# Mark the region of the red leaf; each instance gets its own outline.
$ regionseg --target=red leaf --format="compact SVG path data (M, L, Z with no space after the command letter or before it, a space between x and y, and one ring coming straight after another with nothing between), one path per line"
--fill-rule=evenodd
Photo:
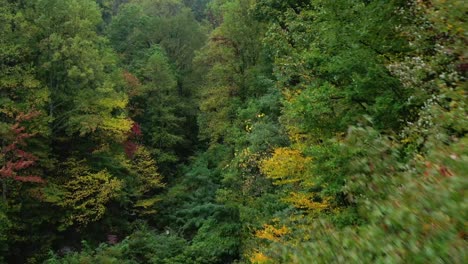
M17 161L14 165L14 169L16 170L19 170L29 167L34 164L34 161L20 160L21 161Z
M12 127L12 131L16 134L18 134L25 130L25 127L21 126L21 127L18 126L14 127L16 126Z
M129 140L127 140L124 144L124 146L125 152L128 158L133 158L134 153L135 153L138 148L138 144L135 143Z
M5 166L0 169L0 176L4 178L12 177L13 173L13 171L11 167Z
M25 182L43 183L45 183L45 182L41 177L37 176L29 175L31 176L15 176L14 179L18 181Z
M19 122L23 121L27 121L40 115L40 112L36 110L34 110L26 114L22 112L21 112L17 115L15 119Z
M453 176L453 173L451 172L450 171L447 167L443 166L442 165L439 169L440 174L444 176L445 177L449 177Z
M37 157L31 154L19 149L16 150L16 155L21 158L26 158L24 159L32 160L36 161L37 159Z
M136 136L141 136L142 134L141 128L139 124L137 123L133 123L133 125L131 129L131 133Z
M11 143L13 144L8 145L5 147L4 148L2 151L2 153L6 153L15 149L16 149L16 143Z

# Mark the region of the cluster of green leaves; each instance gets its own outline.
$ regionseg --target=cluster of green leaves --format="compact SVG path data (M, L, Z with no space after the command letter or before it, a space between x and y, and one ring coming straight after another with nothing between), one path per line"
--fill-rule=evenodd
M463 148L466 130L464 122L466 96L463 91L466 75L463 46L465 42L460 2L379 1L212 1L210 10L216 19L208 43L198 54L196 62L205 73L204 84L200 90L200 138L207 141L210 149L222 146L230 152L220 161L223 167L219 173L222 179L216 193L217 201L238 209L241 223L241 262L296 263L362 261L367 263L408 261L421 263L437 257L442 261L461 262L465 257L463 250L466 246L463 224L466 204L462 197L466 169L461 168L466 158ZM448 195L438 200L428 198L440 192Z
M53 263L246 263L464 263L466 258L466 223L468 207L464 193L467 186L466 57L466 4L458 0L401 1L365 0L45 0L23 1L0 0L0 178L2 182L0 208L0 255L5 256L0 262Z
M277 86L284 93L283 112L280 120L289 134L292 145L288 149L276 148L272 157L260 163L263 174L284 189L284 200L295 208L291 216L276 213L268 223L274 223L276 227L265 226L256 233L260 246L250 247L250 261L261 263L303 263L360 262L369 263L446 262L463 263L466 258L466 237L464 229L466 201L463 197L463 190L466 186L466 152L463 147L466 143L466 93L466 76L464 52L461 47L466 40L459 12L462 8L459 2L430 1L430 3L399 1L317 1L303 6L285 5L259 1L257 14L263 19L270 20L269 14L282 10L282 15L274 19L265 35L265 42L274 54Z
M221 146L213 148L209 151L200 154L192 161L190 166L183 169L184 176L175 182L168 191L159 205L161 206L160 215L161 221L160 225L180 234L185 238L190 241L190 245L184 251L183 255L187 260L179 263L228 263L237 258L240 243L239 236L239 216L236 208L219 202L216 198L216 193L221 185L221 173L223 160L229 155L229 150Z
M161 170L166 173L175 173L174 168L181 157L185 158L190 153L197 127L192 126L196 111L192 96L193 92L193 84L197 82L198 76L193 73L192 61L196 50L202 46L205 38L205 29L196 20L191 10L180 1L147 1L131 2L121 5L119 10L110 23L107 32L112 45L119 54L123 66L136 81L130 96L130 116L140 124L145 135L144 142L150 149L157 161Z

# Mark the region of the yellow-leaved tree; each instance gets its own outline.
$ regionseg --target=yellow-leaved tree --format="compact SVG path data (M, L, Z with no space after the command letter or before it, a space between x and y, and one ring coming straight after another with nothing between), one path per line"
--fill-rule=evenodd
M62 223L59 229L64 229L70 226L75 225L83 227L90 223L101 219L106 211L106 205L111 199L117 196L122 188L122 182L118 179L114 178L106 169L95 172L91 171L84 160L69 159L62 164L62 171L67 177L67 181L62 185L55 185L51 184L46 190L46 200L62 208L66 211L65 217L61 219Z

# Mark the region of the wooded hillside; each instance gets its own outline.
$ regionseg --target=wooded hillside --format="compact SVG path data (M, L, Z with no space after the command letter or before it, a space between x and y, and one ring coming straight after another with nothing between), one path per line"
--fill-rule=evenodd
M467 105L468 39L467 26L468 4L461 0L49 0L0 0L0 263L118 263L191 264L274 263L467 263L468 179L468 133Z

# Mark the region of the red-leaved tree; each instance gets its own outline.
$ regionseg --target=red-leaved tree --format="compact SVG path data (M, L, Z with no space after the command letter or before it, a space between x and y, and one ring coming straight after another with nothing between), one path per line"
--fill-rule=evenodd
M0 151L0 177L3 183L3 190L2 195L4 200L6 200L6 194L7 190L6 185L7 179L11 179L22 182L28 182L43 183L44 181L41 177L33 175L22 175L21 171L33 166L37 160L37 157L23 149L27 146L26 139L27 139L35 135L32 133L27 133L26 128L22 123L37 117L40 113L37 111L33 111L27 114L23 113L19 113L15 118L15 122L10 129L12 137L8 139L4 139L3 145Z
M128 134L128 139L124 142L124 146L125 152L128 158L132 159L134 154L137 150L138 148L138 143L136 142L138 138L142 136L142 133L141 128L139 124L135 122L132 126L130 131Z

